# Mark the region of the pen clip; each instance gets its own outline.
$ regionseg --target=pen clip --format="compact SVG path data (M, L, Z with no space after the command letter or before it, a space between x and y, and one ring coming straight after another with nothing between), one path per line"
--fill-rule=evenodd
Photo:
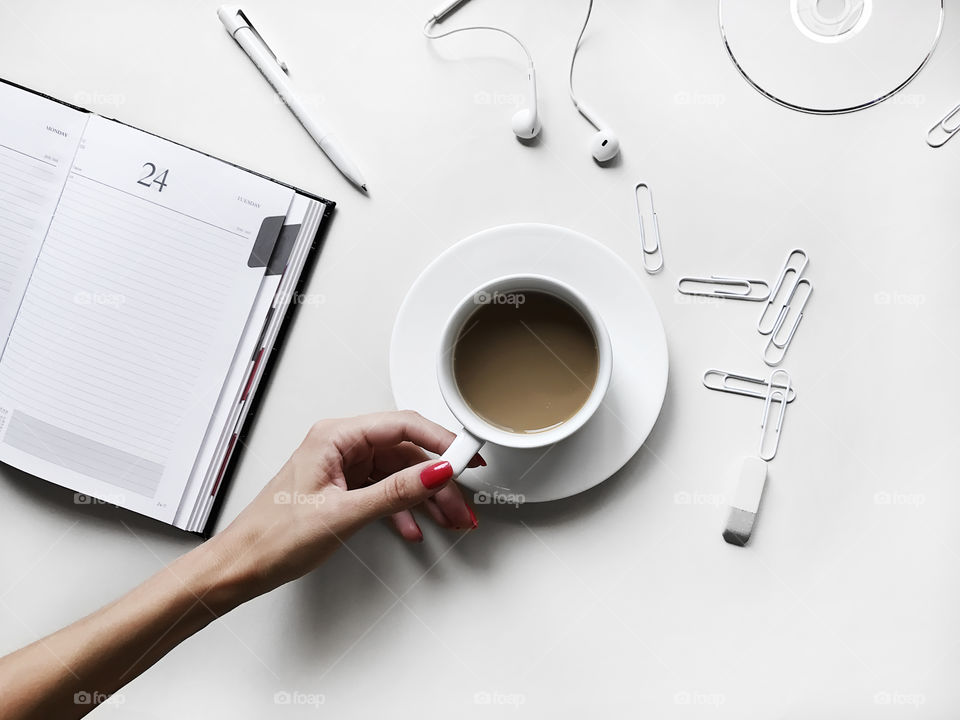
M257 38L262 42L264 46L276 61L283 72L289 74L287 63L272 49L265 39L256 28L248 17L241 8L237 8L235 13L242 19Z

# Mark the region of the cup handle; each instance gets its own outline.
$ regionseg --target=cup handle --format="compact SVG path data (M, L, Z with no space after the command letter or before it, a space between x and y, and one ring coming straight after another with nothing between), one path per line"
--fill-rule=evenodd
M440 459L449 461L453 469L453 477L455 478L460 475L484 444L484 441L469 433L466 429L462 429Z

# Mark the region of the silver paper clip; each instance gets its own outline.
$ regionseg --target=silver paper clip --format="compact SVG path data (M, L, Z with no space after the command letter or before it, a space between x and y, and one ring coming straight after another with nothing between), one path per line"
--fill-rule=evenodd
M782 308L764 350L763 359L767 365L773 367L778 365L782 362L803 317L805 308L809 301L813 291L812 283L806 279L801 279L795 284L792 292L786 303ZM796 308L794 319L785 335L783 331L787 324L787 319L790 315L792 308ZM799 301L797 300L798 290L801 297Z
M783 307L788 304L793 296L801 277L809 262L807 253L803 249L797 248L789 252L773 290L758 321L758 330L763 336L773 333L783 311ZM775 307L779 297L785 297L776 313L770 314L771 309ZM774 321L768 325L767 320L768 314Z
M932 127L928 133L926 141L929 146L933 148L937 148L941 147L949 141L960 129L960 104L957 104L945 117ZM954 121L958 121L954 124L950 124Z
M764 280L740 278L713 275L709 277L700 277L686 276L679 279L677 288L680 293L685 295L724 299L730 299L757 302L762 302L768 299L770 294L769 284ZM705 285L708 289L696 290L689 286Z
M639 222L643 265L646 272L652 275L661 271L664 266L664 262L658 218L653 202L652 191L646 183L638 183L635 187L635 197ZM652 220L653 230L653 245L648 245L647 234L645 230L644 215L640 198L643 194L647 195L650 216Z
M704 386L711 390L765 400L769 389L770 381L749 376L731 373L716 369L709 369L704 372L703 379ZM785 391L788 403L792 403L796 398L796 392L794 388L786 386L778 386Z
M788 404L786 400L789 395L792 383L788 372L782 369L773 371L768 381L768 387L761 422L761 431L758 456L765 461L770 461L776 456L779 445L786 409ZM780 407L776 424L771 432L767 430L770 423L770 416L773 403L779 403Z

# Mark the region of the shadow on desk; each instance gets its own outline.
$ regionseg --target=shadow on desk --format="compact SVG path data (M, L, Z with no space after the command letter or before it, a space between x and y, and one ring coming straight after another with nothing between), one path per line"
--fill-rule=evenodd
M297 583L286 599L285 621L278 626L285 652L309 666L325 667L327 660L335 665L344 650L357 640L358 630L395 622L390 614L407 612L404 606L422 608L424 594L446 603L461 603L463 589L449 589L450 582L482 587L496 572L496 563L523 543L539 545L541 531L570 528L582 536L582 528L598 516L630 499L630 489L643 482L653 473L662 470L662 462L645 446L614 476L589 491L564 500L518 506L478 506L480 531L464 534L438 528L426 518L417 515L425 536L424 544L408 544L400 539L386 521L369 526L353 537L327 563ZM676 420L669 387L664 409L649 439L656 446L657 436L670 434Z
M185 552L200 544L202 538L167 524L82 494L34 476L6 464L0 466L0 478L7 491L25 504L42 508L47 514L54 515L68 523L80 521L129 540L131 532L136 535L159 537L177 540Z

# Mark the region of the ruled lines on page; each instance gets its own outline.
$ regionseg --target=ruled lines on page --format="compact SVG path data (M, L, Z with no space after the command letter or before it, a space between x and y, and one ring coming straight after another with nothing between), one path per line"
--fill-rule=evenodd
M78 146L88 115L56 102L5 83L0 83L0 354L5 343Z
M0 391L20 408L57 426L163 467L173 448L176 428L190 401L203 370L205 357L224 310L219 300L230 293L230 276L222 271L235 258L235 238L226 232L183 217L167 218L164 211L75 175L68 184L24 301L0 371ZM153 470L144 493L153 496L161 477ZM140 468L132 467L128 490L139 484Z
M231 446L236 447L234 437L240 430L258 388L259 379L270 361L278 330L285 317L314 239L325 209L323 203L299 194L294 196L282 230L289 238L289 249L282 273L265 276L257 302L236 354L222 395L215 410L214 421L200 451L175 522L180 527L198 532L203 530L229 459Z
M69 472L73 487L85 476L98 497L107 485L123 495L123 505L168 521L172 519L263 277L263 269L247 265L263 217L286 214L293 191L174 144L100 118L91 119L24 297L0 367L0 397L12 410L2 449ZM166 170L165 187L137 185L144 156ZM236 201L251 198L259 207Z
M60 194L55 171L43 161L23 154L5 145L0 145L0 297L7 298L12 291L32 242L32 236L42 235L41 224L45 216L47 221L52 214L48 208L50 195Z

